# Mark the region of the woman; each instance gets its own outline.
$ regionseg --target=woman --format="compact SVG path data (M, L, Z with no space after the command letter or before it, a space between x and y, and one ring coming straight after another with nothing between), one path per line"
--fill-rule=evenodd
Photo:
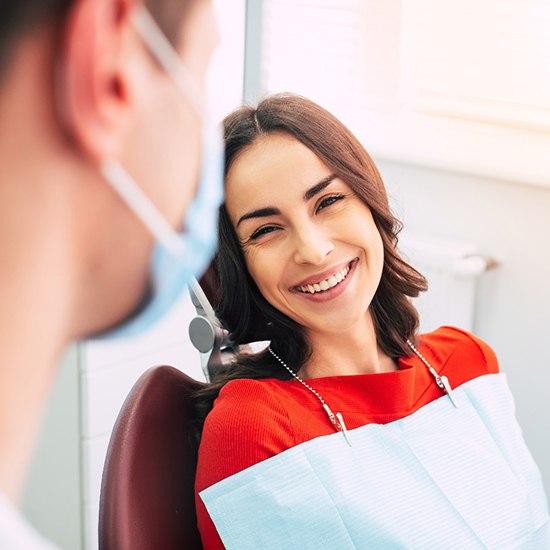
M539 472L523 442L504 377L498 371L496 356L484 342L460 330L444 326L431 334L417 335L418 315L409 299L426 289L426 279L400 258L396 248L399 223L391 214L385 189L375 165L357 139L333 116L305 98L287 94L265 98L256 108L242 107L225 120L226 160L226 203L221 209L219 250L216 263L220 282L219 315L236 343L266 340L271 344L261 353L241 356L198 397L204 421L196 481L198 522L205 548L524 548L550 548L548 512Z

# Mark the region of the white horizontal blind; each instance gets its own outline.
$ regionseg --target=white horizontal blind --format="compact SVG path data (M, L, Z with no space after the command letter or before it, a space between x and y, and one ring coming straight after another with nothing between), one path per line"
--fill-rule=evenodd
M512 126L550 128L550 51L544 48L544 42L550 40L550 3L545 0L411 0L402 2L401 102L411 107L451 117L459 117Z
M293 91L314 99L352 124L366 111L406 115L411 112L428 113L449 120L478 121L499 127L550 130L550 0L264 0L262 55L262 79L264 92Z
M359 48L360 33L358 11L359 0L268 0L264 2L262 31L262 82L265 91L290 91L302 94L329 107L337 105L341 101L358 103L362 90L362 80L358 60L362 57Z

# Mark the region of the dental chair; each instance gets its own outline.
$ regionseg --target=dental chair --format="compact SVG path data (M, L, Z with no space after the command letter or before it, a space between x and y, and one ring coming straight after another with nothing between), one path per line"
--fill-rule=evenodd
M99 525L99 550L147 550L198 549L202 548L197 526L194 502L194 482L197 459L198 442L195 434L194 417L189 398L191 393L204 386L204 382L194 380L176 368L162 366L149 369L137 381L127 397L117 418L111 437L103 472L100 502ZM190 286L190 293L198 314L189 327L191 339L200 352L206 379L232 354L226 333L218 322L202 285L214 301L215 277L210 270L198 284L195 280Z
M99 527L99 549L105 550L202 549L197 527L194 501L194 481L198 449L189 397L191 393L204 385L171 366L149 368L136 382L124 403L113 429L103 472L100 502Z

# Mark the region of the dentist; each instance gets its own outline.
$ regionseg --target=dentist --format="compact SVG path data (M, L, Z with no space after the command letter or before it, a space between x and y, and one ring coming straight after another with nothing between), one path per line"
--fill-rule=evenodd
M221 198L223 153L217 131L209 125L205 95L206 68L218 41L211 0L4 0L0 9L0 549L52 548L19 516L17 505L59 359L69 342L85 337L111 337L123 334L138 334L161 317L183 289L188 279L204 270L215 245L215 213Z

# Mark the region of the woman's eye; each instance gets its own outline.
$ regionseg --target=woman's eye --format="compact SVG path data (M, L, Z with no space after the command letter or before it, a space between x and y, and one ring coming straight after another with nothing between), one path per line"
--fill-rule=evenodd
M250 241L255 240L262 236L272 232L278 229L277 227L273 226L265 226L258 229L251 234L249 238Z
M344 198L344 195L338 194L340 195L333 195L323 198L320 202L318 206L317 211L322 210L322 209L332 205L333 204Z

